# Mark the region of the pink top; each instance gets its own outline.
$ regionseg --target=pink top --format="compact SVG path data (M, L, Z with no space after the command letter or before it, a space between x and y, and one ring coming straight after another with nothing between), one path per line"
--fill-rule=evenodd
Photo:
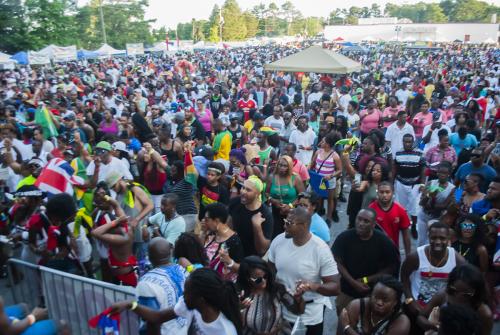
M322 149L318 149L318 154L316 158L315 167L317 170L318 174L322 175L323 176L327 176L332 174L336 171L334 156L335 158L335 152L331 152L327 153Z
M212 130L212 126L211 121L212 112L208 109L206 108L203 114L198 111L196 111L196 115L198 119L202 125L205 131L208 132Z
M423 130L425 126L432 124L432 113L428 112L425 114L421 112L418 112L414 117L411 123L414 127L415 135L416 137L421 138L423 133Z
M398 112L401 110L401 105L400 107L399 105L394 108L390 107L390 106L385 108L382 114L383 117L397 117ZM385 128L386 128L392 124L395 120L391 121L384 121L383 124Z
M119 131L118 123L117 121L113 119L111 123L112 124L108 126L105 121L102 121L99 128L103 133L117 135Z
M303 163L296 159L294 159L293 166L293 172L297 174L300 178L304 182L309 180L310 178L308 171L308 170L304 165Z
M367 109L365 109L361 111L359 115L361 120L360 123L360 129L362 133L367 134L372 129L377 129L379 124L379 121L382 116L382 114L380 110L376 109L371 113L369 113Z

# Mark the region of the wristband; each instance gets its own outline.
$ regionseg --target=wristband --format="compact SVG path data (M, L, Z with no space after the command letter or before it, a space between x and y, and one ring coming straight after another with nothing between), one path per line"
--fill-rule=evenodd
M137 308L138 304L138 303L137 301L133 301L131 304L130 310L133 311Z
M232 261L230 263L226 265L226 267L231 268L233 267L235 263L234 264L234 260L230 260Z
M366 276L362 278L362 282L366 285L368 284L368 279Z
M186 269L187 272L190 273L194 271L194 266L191 264L187 266Z
M347 330L351 328L351 326L350 325L346 325L343 330L344 335L347 331Z
M34 324L36 321L36 319L34 315L32 314L28 314L26 318L27 318L30 326Z

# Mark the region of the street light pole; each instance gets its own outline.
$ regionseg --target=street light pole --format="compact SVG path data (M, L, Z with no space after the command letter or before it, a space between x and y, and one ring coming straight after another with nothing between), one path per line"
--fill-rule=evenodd
M401 26L395 26L395 30L397 34L396 38L396 42L399 42L399 33L401 30Z
M99 10L100 16L101 26L103 37L104 43L107 44L107 38L106 34L104 18L103 11L103 0L100 0L99 3Z

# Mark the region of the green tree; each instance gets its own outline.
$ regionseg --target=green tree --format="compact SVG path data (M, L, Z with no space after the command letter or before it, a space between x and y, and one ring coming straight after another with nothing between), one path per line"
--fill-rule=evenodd
M220 39L220 9L218 5L214 5L211 14L209 18L208 27L208 32L205 34L208 41L213 42L218 42Z
M455 21L460 22L479 22L486 21L490 18L488 17L489 11L489 4L485 2L476 0L457 0L450 14L450 18Z
M246 38L252 38L256 36L258 32L259 20L249 11L243 12L244 24L246 28Z
M430 4L426 4L426 10L424 19L423 19L425 23L443 23L448 21L447 17L444 13L442 7L439 6L439 4L433 3L428 3Z
M27 37L27 26L24 24L25 20L25 13L22 5L21 0L0 0L0 37L0 50L10 53L14 53L21 50L26 50L31 48L31 42Z
M246 26L241 22L244 22L244 18L242 14L241 10L236 0L226 0L222 8L223 18L224 22L222 34L224 40L232 41L244 40L247 34Z
M380 5L373 3L370 8L370 16L373 17L381 17L381 12Z

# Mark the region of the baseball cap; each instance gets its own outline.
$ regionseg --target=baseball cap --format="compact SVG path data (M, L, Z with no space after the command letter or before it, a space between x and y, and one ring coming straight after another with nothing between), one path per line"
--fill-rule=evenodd
M259 113L255 113L253 119L256 120L261 120L265 119L265 116L263 114Z
M210 147L206 146L197 146L193 151L193 153L197 156L202 156L209 160L212 160L214 155L214 151Z
M101 141L96 145L96 149L102 149L107 151L111 151L112 149L112 147L109 142L105 141Z
M127 152L126 145L125 143L121 141L116 141L118 142L114 142L111 146L113 150L119 151L123 151Z
M123 178L123 176L120 172L116 171L111 171L105 178L104 180L108 187L111 188L119 181Z
M63 119L66 120L75 120L76 118L76 114L72 111L68 111L63 115Z
M239 119L239 115L236 113L231 113L230 112L229 117L230 120Z

